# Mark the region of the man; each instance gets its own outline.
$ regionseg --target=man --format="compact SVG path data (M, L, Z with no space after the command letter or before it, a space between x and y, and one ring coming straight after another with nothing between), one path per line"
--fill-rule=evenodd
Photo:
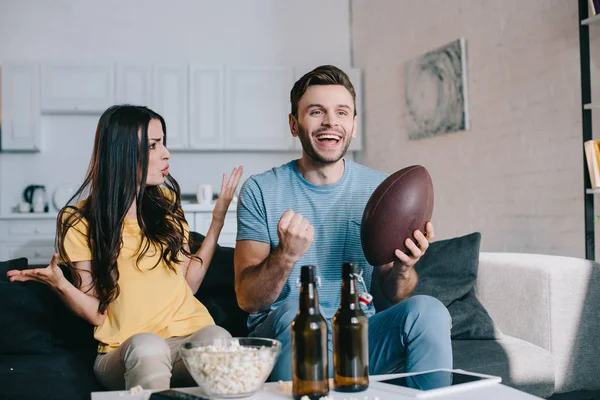
M321 311L329 323L338 307L342 279L341 268L343 261L356 262L362 271L367 291L378 287L392 306L376 314L372 303L364 308L369 318L369 354L371 374L420 371L441 368L452 368L452 354L450 342L450 317L445 307L436 299L426 296L409 297L419 280L413 266L426 250L434 233L432 223L427 224L426 235L417 230L412 238L405 238L410 255L396 250L397 261L387 265L374 267L368 264L361 247L360 230L363 211L372 192L387 176L343 158L352 138L356 136L357 123L354 89L347 75L335 66L321 66L306 74L296 82L291 92L291 110L289 124L292 135L300 139L303 149L302 158L248 179L242 187L238 205L238 233L235 254L235 286L240 307L250 313L248 324L252 336L275 338L282 343L282 351L271 375L271 380L291 380L291 341L290 326L298 310L299 278L301 265L316 265L322 282L319 291Z

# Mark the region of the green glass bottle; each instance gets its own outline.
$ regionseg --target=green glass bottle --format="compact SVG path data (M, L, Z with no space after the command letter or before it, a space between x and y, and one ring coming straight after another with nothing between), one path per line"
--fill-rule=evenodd
M334 390L342 392L358 392L366 390L369 385L368 323L368 318L360 307L357 280L357 265L352 263L344 263L342 267L343 284L342 282L340 305L332 321L334 356Z
M316 266L302 266L301 273L301 286L299 298L299 311L291 325L292 345L292 390L294 399L298 400L305 396L312 400L316 400L329 394L328 365L328 330L326 321L320 313L316 283Z

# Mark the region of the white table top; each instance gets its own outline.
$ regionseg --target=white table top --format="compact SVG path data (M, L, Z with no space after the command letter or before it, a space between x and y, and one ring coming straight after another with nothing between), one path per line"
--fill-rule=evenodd
M541 398L525 393L501 384L494 383L484 387L467 389L454 394L439 395L431 398L433 399L456 400L503 400L507 399L516 400L532 400ZM355 393L341 393L331 390L329 396L336 400L348 400L352 399L361 400L388 400L417 399L414 397L408 397L370 387L367 391ZM265 384L263 390L258 391L248 399L259 400L287 400L291 399L291 383L269 383ZM144 400L149 398L151 391L145 390L138 393L132 393L129 391L117 391L95 392L91 393L91 400ZM186 388L174 389L179 391L206 397L200 389L196 388ZM374 381L382 380L388 378L401 376L405 374L395 374L393 375L387 375L371 376L369 380Z

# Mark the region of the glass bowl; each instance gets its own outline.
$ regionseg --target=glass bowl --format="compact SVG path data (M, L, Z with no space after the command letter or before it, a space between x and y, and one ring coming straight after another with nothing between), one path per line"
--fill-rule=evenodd
M263 338L217 338L212 340L187 342L182 345L179 352L190 374L204 392L211 398L229 398L248 397L263 387L273 368L281 350L281 344L278 340Z

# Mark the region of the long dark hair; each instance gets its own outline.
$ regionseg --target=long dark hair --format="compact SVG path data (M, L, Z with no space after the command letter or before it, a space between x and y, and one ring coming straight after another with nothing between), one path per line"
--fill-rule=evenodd
M127 212L136 200L137 220L143 235L136 263L142 259L151 246L162 254L155 267L162 261L174 272L180 260L180 251L187 256L192 256L183 248L185 232L184 225L185 219L181 206L179 185L169 174L165 179L164 188L157 186L145 186L148 167L148 125L152 119L160 120L164 134L164 145L167 140L166 122L159 114L145 107L129 105L118 105L108 108L100 117L96 132L93 152L85 181L69 201L71 205L77 199L83 200L74 205L65 206L58 214L56 245L61 256L61 263L69 268L72 281L77 287L81 287L81 278L65 249L65 238L69 229L77 229L82 221L87 227L86 237L91 253L91 267L93 286L100 301L98 312L103 313L119 294L117 259L122 245L122 229Z

